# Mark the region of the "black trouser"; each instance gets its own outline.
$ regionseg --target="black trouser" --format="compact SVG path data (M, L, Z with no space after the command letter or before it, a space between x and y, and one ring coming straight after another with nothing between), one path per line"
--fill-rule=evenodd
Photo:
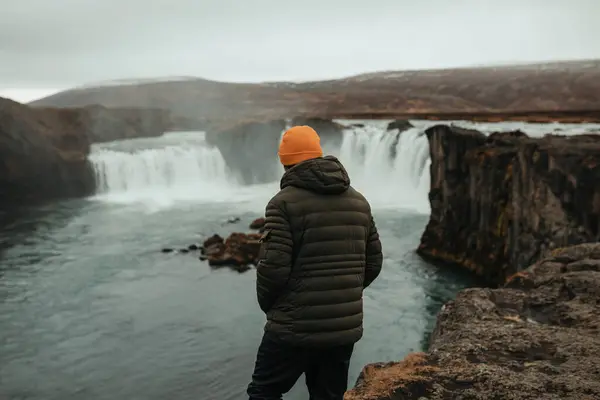
M249 385L247 391L250 400L278 400L293 387L301 375L305 373L306 383L311 400L342 400L347 387L349 365L354 345L349 345L326 348L307 348L291 346L280 342L270 332L265 332L258 350L252 381Z

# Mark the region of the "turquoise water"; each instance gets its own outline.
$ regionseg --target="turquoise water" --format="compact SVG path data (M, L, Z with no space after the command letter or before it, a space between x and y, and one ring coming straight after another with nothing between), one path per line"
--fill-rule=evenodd
M252 371L255 353L261 336L264 318L256 303L254 269L242 274L228 269L213 270L193 254L162 254L161 247L189 245L215 232L224 234L237 230L243 231L260 210L243 203L183 203L157 210L132 205L86 200L61 203L20 216L19 221L2 230L3 246L0 265L0 398L42 400L91 399L206 399L231 400L243 398ZM391 210L375 210L386 257L381 277L365 292L365 336L357 345L352 361L350 385L354 383L363 365L370 362L400 359L409 352L420 349L441 305L469 282L467 278L440 271L424 262L413 253L427 220L427 215ZM286 399L307 399L301 380ZM233 215L242 220L234 225L222 224Z

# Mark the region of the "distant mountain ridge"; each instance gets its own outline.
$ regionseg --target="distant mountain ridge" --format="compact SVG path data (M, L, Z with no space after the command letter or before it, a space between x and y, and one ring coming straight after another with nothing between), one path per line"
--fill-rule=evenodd
M295 83L290 82L239 83L214 81L200 78L182 77L116 81L64 91L30 103L35 106L74 107L95 104L111 107L136 107L169 109L176 118L237 120L273 118L287 118L303 115L316 117L341 118L364 115L384 117L410 115L479 114L542 113L592 111L600 113L600 59L546 63L426 70L371 72L338 79Z

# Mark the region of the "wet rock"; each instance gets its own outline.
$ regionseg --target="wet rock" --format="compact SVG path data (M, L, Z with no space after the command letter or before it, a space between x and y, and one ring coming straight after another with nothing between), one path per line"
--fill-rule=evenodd
M204 241L202 246L203 252L204 254L207 250L207 249L212 247L216 245L224 243L224 239L219 235L218 234L214 234L214 235L210 237Z
M589 243L555 250L548 256L510 278L505 287L498 289L469 289L461 291L455 300L446 304L439 314L428 352L411 354L401 362L367 365L363 370L355 388L346 393L345 400L381 400L427 398L431 400L454 399L517 399L521 400L600 399L600 286L600 243Z
M240 222L241 219L238 217L231 217L225 221L224 225L228 224L232 224Z
M162 253L171 253L175 251L174 249L170 248L164 248L160 251L162 251Z
M265 222L265 218L263 217L255 219L250 225L249 228L253 230L259 230L262 232L264 229Z
M200 246L196 244L192 244L188 246L188 250L192 251L196 251L200 249Z
M225 241L222 237L215 235L204 242L202 259L207 260L210 266L218 267L221 266L229 266L241 272L248 270L250 265L257 262L260 246L259 240L261 236L260 234L232 233Z
M596 241L600 238L600 187L596 184L600 179L600 144L596 138L590 138L585 135L564 136L552 135L541 138L531 138L519 131L493 134L488 137L477 131L442 125L437 125L426 131L430 146L431 161L430 220L422 236L417 253L429 260L457 265L475 272L492 285L501 285L509 277L556 248L585 242Z
M403 132L415 126L407 120L396 120L391 122L390 122L387 127L387 131L396 130L400 131L398 132Z

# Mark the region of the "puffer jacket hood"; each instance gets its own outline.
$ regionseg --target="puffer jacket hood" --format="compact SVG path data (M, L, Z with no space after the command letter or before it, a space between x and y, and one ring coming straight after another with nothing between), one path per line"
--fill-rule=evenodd
M326 156L307 160L295 165L284 173L280 185L281 189L290 186L308 190L320 194L339 194L347 191L350 186L350 179L346 170L339 160L333 156Z

